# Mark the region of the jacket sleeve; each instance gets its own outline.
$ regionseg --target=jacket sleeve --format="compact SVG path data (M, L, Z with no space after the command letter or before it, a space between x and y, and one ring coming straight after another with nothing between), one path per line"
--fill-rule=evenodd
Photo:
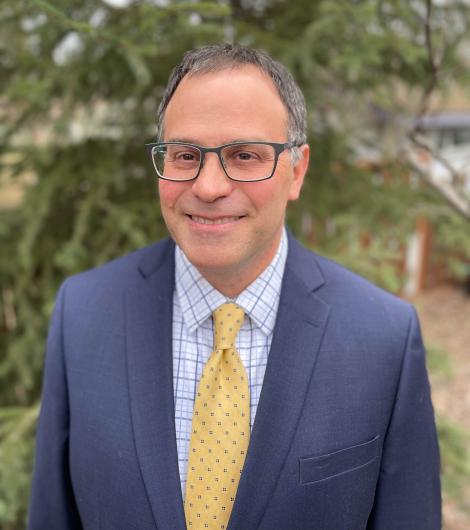
M42 399L36 438L36 450L29 515L28 530L74 530L82 528L74 497L69 471L68 451L69 441L69 415L67 383L64 361L63 313L66 287L64 283L59 291L49 330L43 382Z
M393 411L384 442L381 466L374 504L366 530L409 530L413 529L432 530L441 530L440 460L438 443L430 392L430 388L425 365L425 353L416 312L412 309L405 352Z

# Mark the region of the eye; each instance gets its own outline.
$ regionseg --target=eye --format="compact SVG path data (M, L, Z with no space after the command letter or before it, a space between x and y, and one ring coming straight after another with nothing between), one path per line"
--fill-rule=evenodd
M187 148L189 147L172 146L167 152L167 160L176 163L188 163L199 162L200 156L198 150Z
M195 154L191 152L180 152L175 155L175 159L177 159L187 161L192 161L196 159L197 158Z
M248 143L246 144L235 144L227 147L223 152L224 160L227 165L232 165L241 168L252 169L256 166L266 165L271 164L275 157L275 153L273 148L270 144L264 143Z
M245 151L239 151L241 152L234 153L233 157L240 159L238 160L249 161L258 158L258 156L254 153L249 152Z
M259 161L262 157L254 145L252 149L246 145L241 147L231 148L227 149L224 153L224 158L235 163L246 162L254 162Z

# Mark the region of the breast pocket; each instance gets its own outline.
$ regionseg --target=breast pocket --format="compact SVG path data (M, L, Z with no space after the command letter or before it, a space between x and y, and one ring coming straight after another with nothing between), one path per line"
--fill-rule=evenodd
M317 456L307 457L300 457L299 462L299 483L305 485L314 483L357 470L372 463L379 455L379 442L380 436L379 435L366 442L343 449L335 452Z

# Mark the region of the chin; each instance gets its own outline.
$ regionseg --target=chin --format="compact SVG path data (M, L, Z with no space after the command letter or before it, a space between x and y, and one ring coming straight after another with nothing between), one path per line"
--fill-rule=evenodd
M228 259L226 255L222 256L222 259L218 259L214 256L208 255L214 251L205 250L201 249L200 253L190 253L186 255L190 262L202 273L205 271L217 273L218 272L228 272L234 268L235 268L235 264L232 260Z

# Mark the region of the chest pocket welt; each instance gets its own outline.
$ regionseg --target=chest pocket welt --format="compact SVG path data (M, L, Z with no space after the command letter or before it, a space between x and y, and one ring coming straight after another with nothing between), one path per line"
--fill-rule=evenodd
M379 456L379 442L380 436L379 435L366 442L356 445L331 453L323 455L311 457L299 457L299 476L300 484L310 484L320 481L355 470L373 462Z

